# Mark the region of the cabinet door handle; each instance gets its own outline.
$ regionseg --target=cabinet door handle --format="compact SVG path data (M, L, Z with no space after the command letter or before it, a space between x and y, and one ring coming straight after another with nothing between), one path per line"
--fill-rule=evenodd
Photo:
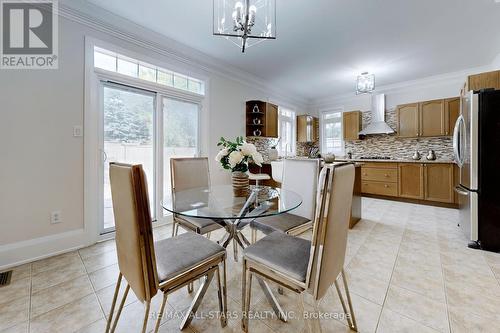
M389 177L389 175L387 174L383 175L386 177Z
M386 184L383 186L386 188L390 187Z

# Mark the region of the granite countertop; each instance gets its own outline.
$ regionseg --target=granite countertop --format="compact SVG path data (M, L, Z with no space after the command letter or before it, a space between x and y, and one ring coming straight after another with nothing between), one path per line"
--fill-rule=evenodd
M369 162L400 163L427 163L448 164L454 164L456 163L452 160L428 160L424 158L420 160L406 159L355 159L357 158L352 159L338 158L337 161L343 161L364 162Z

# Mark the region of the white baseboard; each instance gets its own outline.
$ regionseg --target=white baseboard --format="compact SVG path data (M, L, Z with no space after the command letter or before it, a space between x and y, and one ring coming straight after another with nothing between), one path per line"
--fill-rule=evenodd
M79 249L91 245L97 241L102 241L114 238L114 232L94 238L89 237L88 233L83 228L71 231L57 234L0 246L0 271L13 267L38 260ZM172 216L167 216L152 226L155 228L172 223Z
M57 234L0 246L0 271L16 266L49 257L78 249L90 245L88 236L84 229L79 229Z

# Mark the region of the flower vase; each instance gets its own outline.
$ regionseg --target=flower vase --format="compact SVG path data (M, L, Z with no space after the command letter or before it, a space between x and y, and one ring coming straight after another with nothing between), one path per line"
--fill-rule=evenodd
M238 171L234 171L233 173L232 171L232 180L233 192L235 197L243 197L248 195L249 191L249 177L246 173Z

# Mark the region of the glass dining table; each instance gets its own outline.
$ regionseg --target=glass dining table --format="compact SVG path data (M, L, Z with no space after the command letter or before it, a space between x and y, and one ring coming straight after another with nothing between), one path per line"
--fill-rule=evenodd
M235 261L238 261L237 247L245 248L251 244L241 231L254 220L259 218L280 215L291 211L302 205L302 199L300 195L292 191L266 186L251 186L246 196L236 196L231 185L220 185L207 188L197 188L174 192L170 201L166 200L162 204L164 209L176 215L194 218L200 218L211 219L225 228L226 232L224 237L217 242L226 248L232 240ZM288 320L268 285L263 279L257 279L277 316L284 321Z

